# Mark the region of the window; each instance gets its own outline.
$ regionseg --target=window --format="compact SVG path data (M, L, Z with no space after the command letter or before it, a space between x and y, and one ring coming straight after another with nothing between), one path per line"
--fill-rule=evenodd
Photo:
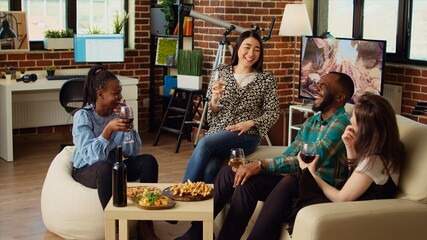
M415 60L427 61L427 41L426 43L427 35L427 2L424 0L413 0L412 8L411 9L412 13L411 32L410 41L409 58Z
M327 29L333 36L340 37L346 37L387 40L387 60L394 62L427 65L427 32L427 1L423 0L331 0L327 1L317 0L316 3L318 24L317 28L320 36L320 29ZM325 16L320 9L328 9L328 13Z
M113 20L116 13L123 17L125 11L128 12L127 0L0 0L0 5L1 9L9 9L15 11L26 11L29 25L29 37L30 41L42 41L44 37L44 32L49 29L59 29L72 28L77 34L98 33L113 33Z
M0 9L3 10L9 10L9 1L7 0L0 0Z
M23 0L22 10L27 12L28 29L29 39L31 41L42 41L44 38L44 32L50 29L58 30L67 28L66 23L66 0Z
M387 53L396 53L396 38L398 27L398 20L399 0L364 0L363 17L363 27L362 25L363 33L363 38L372 39L387 40Z
M113 33L113 19L116 14L119 14L120 16L124 16L124 10L119 11L119 9L124 9L124 0L77 0L77 33L82 34L86 34L92 32L109 33Z
M353 15L353 0L330 0L328 10L328 30L333 36L338 37L345 37L350 38L352 37ZM336 21L337 18L340 21Z

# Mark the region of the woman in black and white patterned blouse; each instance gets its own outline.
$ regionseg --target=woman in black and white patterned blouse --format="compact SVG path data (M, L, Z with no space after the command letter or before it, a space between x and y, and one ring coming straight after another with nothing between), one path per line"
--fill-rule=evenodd
M254 151L271 126L277 121L279 114L279 107L276 80L272 74L263 71L263 45L260 37L256 32L248 31L241 34L234 47L230 65L221 65L213 71L208 91L209 106L208 115L209 129L207 134L197 145L188 162L183 181L203 181L211 183L225 160L229 157L231 148L242 148L247 156ZM222 84L226 85L224 89L220 88ZM221 79L219 83L216 78Z

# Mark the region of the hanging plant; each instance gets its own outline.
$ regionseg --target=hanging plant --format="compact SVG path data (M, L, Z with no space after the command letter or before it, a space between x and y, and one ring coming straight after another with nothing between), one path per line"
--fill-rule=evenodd
M173 0L163 0L162 5L161 12L164 13L164 17L165 23L164 25L165 35L170 35L170 29L173 24L175 19L174 20L173 4Z

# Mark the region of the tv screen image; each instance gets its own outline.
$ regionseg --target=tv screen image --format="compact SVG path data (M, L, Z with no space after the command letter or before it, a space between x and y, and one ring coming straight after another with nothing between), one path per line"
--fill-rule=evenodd
M299 98L314 100L314 93L316 88L316 84L320 79L320 77L330 72L340 72L345 73L351 77L355 86L355 93L350 102L355 103L360 96L367 92L382 95L383 87L383 72L385 59L386 41L382 40L349 39L345 38L327 38L303 36L301 42L299 94Z
M92 62L96 63L111 62L124 62L124 40L123 35L117 34L74 34L74 62Z

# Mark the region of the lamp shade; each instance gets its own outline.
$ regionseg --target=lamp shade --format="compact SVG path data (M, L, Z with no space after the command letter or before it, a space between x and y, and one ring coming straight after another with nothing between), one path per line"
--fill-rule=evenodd
M308 35L312 35L312 31L307 11L305 4L287 4L284 11L280 28L279 33L280 36L295 36Z

